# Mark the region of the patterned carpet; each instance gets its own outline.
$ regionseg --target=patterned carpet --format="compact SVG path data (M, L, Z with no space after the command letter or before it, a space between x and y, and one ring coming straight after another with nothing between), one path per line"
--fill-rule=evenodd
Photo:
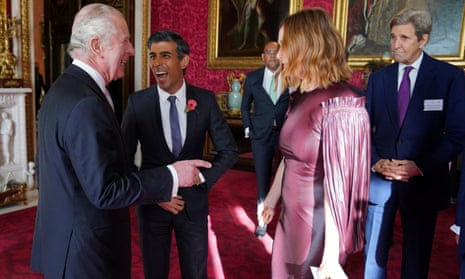
M270 279L270 255L275 223L271 227L267 236L258 239L253 235L255 215L255 176L253 172L230 170L219 180L210 193L210 246L208 266L208 278L255 279ZM35 213L35 206L6 214L0 215L0 278L10 279L43 278L29 269L29 262ZM449 226L453 223L454 207L440 213L437 226L436 239L434 245L429 278L436 279L458 278L458 269L455 240L449 230ZM390 256L388 278L399 278L401 233L399 228L395 234L394 242ZM142 264L135 221L133 231L133 242L132 279L143 279ZM363 261L362 254L355 254L350 257L346 267L349 278L354 279L362 278ZM180 274L175 245L173 242L170 279L181 278Z

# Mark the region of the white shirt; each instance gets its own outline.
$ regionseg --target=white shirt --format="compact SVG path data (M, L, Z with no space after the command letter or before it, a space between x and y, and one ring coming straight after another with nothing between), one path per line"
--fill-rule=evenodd
M180 127L181 131L182 143L184 146L186 135L187 119L187 115L185 111L186 103L186 85L184 80L181 87L175 94L170 94L162 89L157 85L157 87L159 94L159 102L161 114L163 130L166 142L171 151L172 149L172 143L170 122L169 113L171 104L167 97L172 96L176 96L176 106L178 113Z
M398 72L398 80L397 89L399 89L403 76L405 67L410 66L414 68L410 71L409 75L410 81L410 94L414 93L413 92L414 86L418 75L418 71L422 61L423 57L423 51L417 60L416 60L410 65L399 63Z
M266 67L265 67L263 79L263 87L268 94L270 93L269 91L272 79L273 78L274 78L275 73L274 73ZM277 92L279 92L278 94L280 95L281 88L282 84L281 77L278 77Z
M167 97L172 96L176 96L176 108L178 112L178 116L181 132L182 142L183 146L185 141L186 136L187 124L187 114L185 111L187 102L186 97L186 84L183 79L183 83L181 87L176 93L170 94L162 89L157 85L157 87L159 94L159 102L161 114L163 130L166 142L171 151L172 149L172 143L170 122L169 115L170 108L171 104ZM174 177L174 185L179 185L177 175L174 169L169 168ZM203 174L199 172L200 179L200 183L204 183L206 180ZM173 196L175 196L177 192L177 186L176 188L176 193L173 186ZM167 166L171 168L171 165Z

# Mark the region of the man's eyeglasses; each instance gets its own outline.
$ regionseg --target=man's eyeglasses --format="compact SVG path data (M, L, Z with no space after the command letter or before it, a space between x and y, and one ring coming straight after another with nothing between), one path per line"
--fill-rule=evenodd
M362 73L361 78L364 79L368 79L370 75L370 73Z
M266 50L263 52L267 55L271 55L269 56L273 55L277 55L278 51L274 50Z

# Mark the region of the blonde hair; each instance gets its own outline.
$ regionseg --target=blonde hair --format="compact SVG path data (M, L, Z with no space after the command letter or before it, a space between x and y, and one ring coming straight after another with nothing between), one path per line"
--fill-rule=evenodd
M330 85L339 81L349 79L352 72L346 60L346 53L341 35L339 34L326 11L320 8L313 8L300 11L285 18L281 24L284 33L280 44L280 52L285 53L289 62L283 70L283 75L287 83L286 86L296 88L307 83L317 83L321 88L326 88Z

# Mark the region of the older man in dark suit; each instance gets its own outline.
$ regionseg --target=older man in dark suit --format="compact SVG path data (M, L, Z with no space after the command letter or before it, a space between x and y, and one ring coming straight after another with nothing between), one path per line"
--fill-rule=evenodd
M111 97L104 87L112 80L123 77L125 64L134 53L127 25L122 14L114 8L103 4L92 4L82 8L75 17L69 47L73 62L56 81L47 94L39 114L37 162L39 197L33 243L31 268L43 273L45 278L130 278L131 248L129 205L169 201L180 185L200 184L198 167L210 167L210 163L201 160L177 162L168 167L164 166L135 173L131 171L131 165L128 159L119 124L113 112Z
M258 225L255 234L260 237L265 235L267 228L261 220L261 213L263 209L263 202L270 188L272 172L273 161L278 152L279 132L282 126L284 119L284 115L287 109L289 100L288 90L283 91L281 87L280 68L280 62L276 55L279 49L279 43L270 40L265 46L263 50L262 56L265 66L247 74L244 86L244 92L241 107L242 122L245 129L245 137L250 138L252 150L254 158L254 164L257 182L258 197L257 198L257 213Z
M430 37L432 26L430 13L422 10L406 9L395 15L390 22L391 33L390 38L391 52L396 63L374 73L370 76L367 89L368 105L372 128L372 174L366 231L367 243L366 248L365 279L386 278L386 266L396 213L399 209L402 225L403 238L401 279L427 279L438 210L448 207L450 200L448 183L449 173L449 162L453 160L462 149L465 138L465 77L462 69L430 57L423 50Z
M179 253L182 278L207 279L208 231L208 193L220 176L238 160L238 149L228 125L217 103L213 92L193 86L185 82L184 73L189 63L189 48L187 43L179 34L168 30L153 33L148 40L150 64L157 83L147 89L131 94L122 122L123 133L129 148L129 155L133 160L139 141L142 155L141 169L169 164L181 159L203 159L203 150L207 132L217 153L212 163L212 169L201 170L202 184L190 190L183 189L169 202L162 202L155 205L144 205L137 208L145 277L150 278L168 278L172 232L174 230Z

